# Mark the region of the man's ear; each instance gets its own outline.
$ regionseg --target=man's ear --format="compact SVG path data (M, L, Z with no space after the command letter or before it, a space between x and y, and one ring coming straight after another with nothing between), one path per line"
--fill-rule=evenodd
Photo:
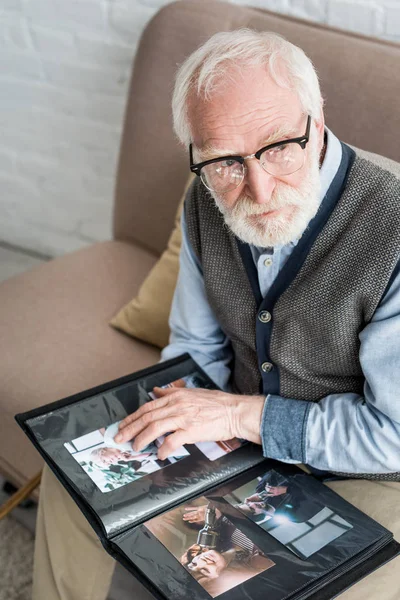
M315 120L315 124L317 132L318 138L318 149L320 153L322 149L324 144L324 138L325 122L323 109L322 104L322 99L321 102L319 117Z

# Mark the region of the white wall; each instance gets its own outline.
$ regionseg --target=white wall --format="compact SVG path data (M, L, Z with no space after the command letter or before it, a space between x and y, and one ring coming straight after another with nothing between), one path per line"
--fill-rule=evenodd
M111 235L111 213L115 171L129 74L138 39L145 25L157 10L171 0L0 0L0 241L54 256L81 247L94 241L108 239ZM391 0L231 0L236 3L257 6L400 42L400 1Z

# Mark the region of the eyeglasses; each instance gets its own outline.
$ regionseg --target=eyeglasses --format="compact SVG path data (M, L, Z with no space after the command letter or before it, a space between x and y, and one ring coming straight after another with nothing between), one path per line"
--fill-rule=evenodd
M308 143L312 116L308 115L306 130L303 136L273 143L262 148L253 154L246 156L233 155L215 158L195 164L193 162L193 154L192 143L189 147L190 161L190 170L201 178L204 185L211 191L219 193L225 193L236 188L243 182L247 169L244 161L253 157L259 160L261 167L268 173L275 176L283 176L293 174L304 166L305 155L303 151Z

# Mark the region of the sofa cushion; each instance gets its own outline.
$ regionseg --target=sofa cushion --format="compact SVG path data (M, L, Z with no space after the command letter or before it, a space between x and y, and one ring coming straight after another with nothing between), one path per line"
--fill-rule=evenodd
M154 364L159 360L159 351L152 346L144 344L114 330L107 324L117 309L137 292L143 280L158 258L128 243L112 241L98 244L54 260L24 274L3 282L0 286L0 346L3 350L0 365L0 470L17 483L23 482L41 467L41 458L13 419L15 414L73 394Z

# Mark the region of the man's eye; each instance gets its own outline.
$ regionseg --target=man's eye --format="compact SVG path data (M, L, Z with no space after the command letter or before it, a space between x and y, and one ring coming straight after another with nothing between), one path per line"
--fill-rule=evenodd
M225 168L229 168L235 165L237 161L233 159L225 159L227 160L220 161L218 164L218 166Z
M269 150L269 153L272 154L277 154L285 152L289 147L289 145L287 144L282 144L280 145L275 147Z

